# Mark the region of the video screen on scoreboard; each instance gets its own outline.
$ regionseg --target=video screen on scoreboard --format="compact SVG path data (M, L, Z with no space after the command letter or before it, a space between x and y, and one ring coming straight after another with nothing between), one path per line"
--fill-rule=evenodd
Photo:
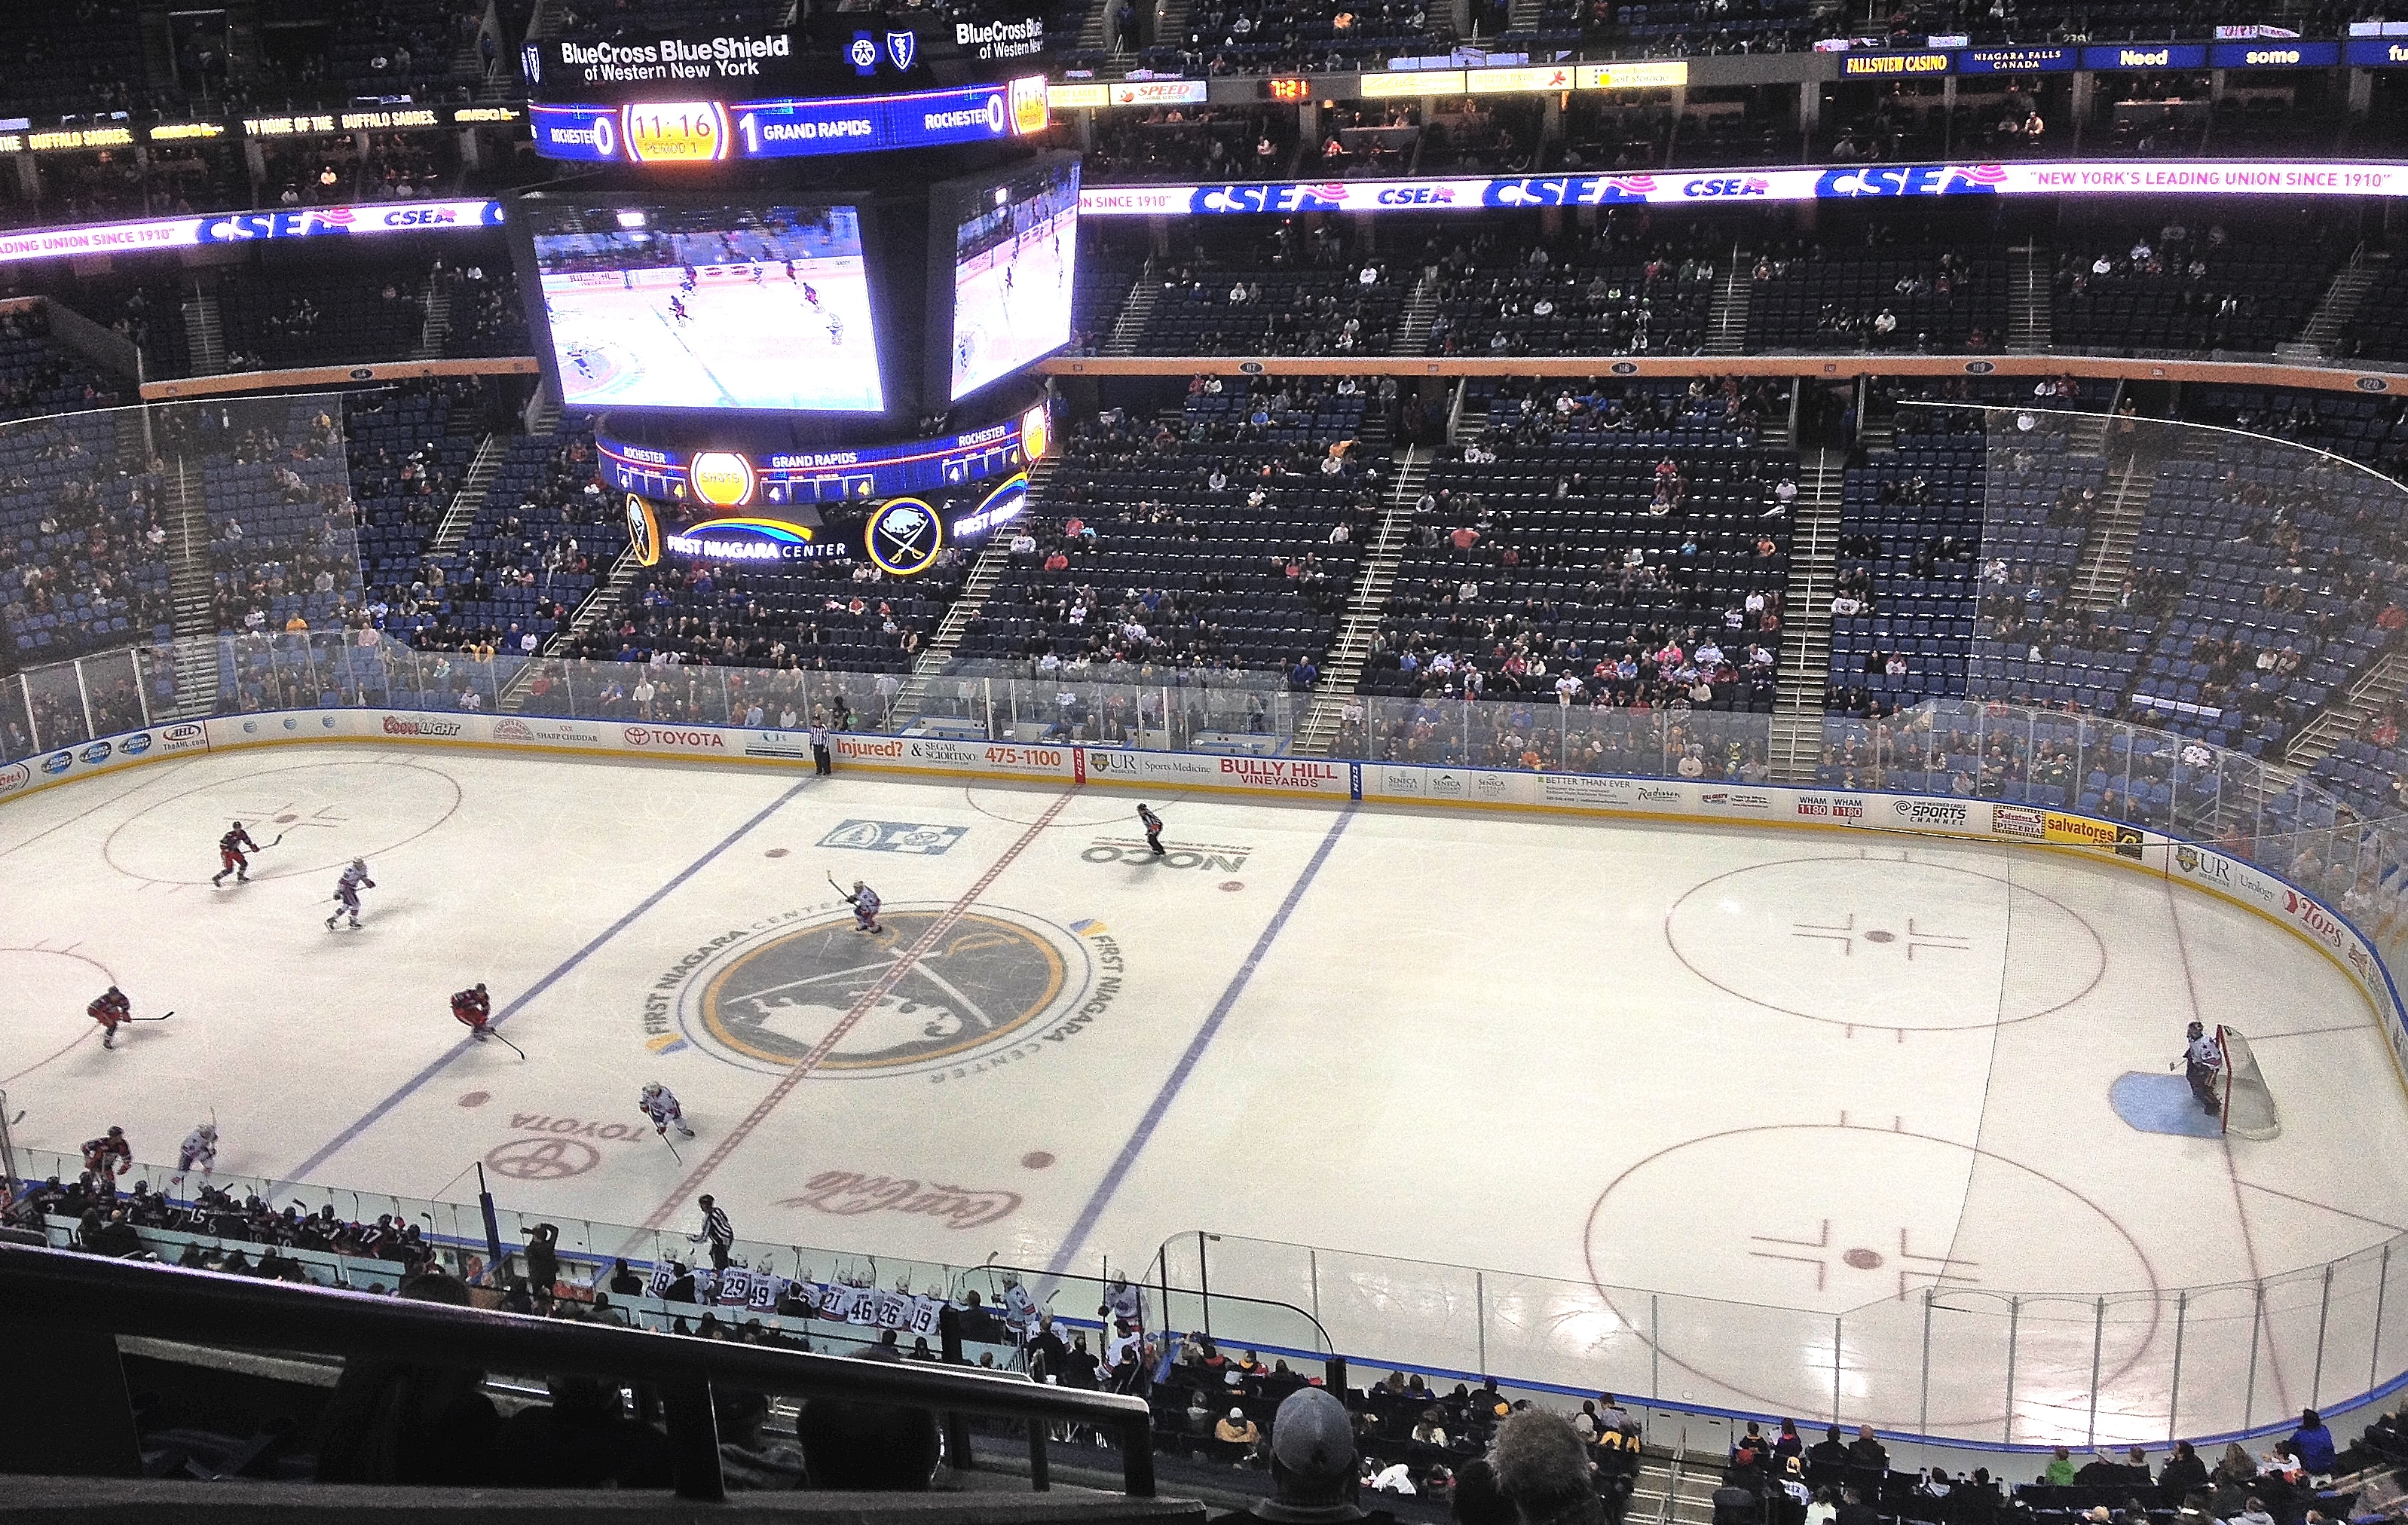
M873 414L885 408L858 207L851 205L676 207L636 202L559 202L526 206L545 313L566 406L791 410Z
M1068 343L1071 333L1071 310L1078 231L1079 162L1073 157L1035 164L1000 184L965 184L936 201L940 220L951 207L953 264L949 399L959 399Z

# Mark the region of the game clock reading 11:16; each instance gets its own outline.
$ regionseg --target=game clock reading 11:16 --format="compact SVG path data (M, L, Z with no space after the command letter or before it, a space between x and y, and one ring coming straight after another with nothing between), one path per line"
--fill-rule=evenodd
M710 162L725 159L731 150L729 126L724 107L712 102L631 104L623 108L623 132L628 156L638 164Z

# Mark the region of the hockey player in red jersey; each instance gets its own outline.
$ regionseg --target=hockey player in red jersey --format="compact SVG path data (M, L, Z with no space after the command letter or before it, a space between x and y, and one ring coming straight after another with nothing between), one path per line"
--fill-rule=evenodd
M86 1169L93 1174L105 1193L115 1196L117 1176L132 1164L132 1151L121 1126L111 1126L104 1136L84 1142L80 1150Z
M484 984L480 983L472 988L456 992L451 998L452 1010L455 1019L469 1028L476 1041L483 1042L491 1035L488 1027L491 1011L491 1002Z
M222 868L212 878L212 886L221 885L228 874L233 874L238 882L248 882L246 850L258 850L258 845L248 834L243 823L237 820L221 838L219 845L222 862Z
M104 1048L113 1049L115 1033L121 1024L131 1021L130 1000L114 985L87 1006L88 1013L104 1030Z

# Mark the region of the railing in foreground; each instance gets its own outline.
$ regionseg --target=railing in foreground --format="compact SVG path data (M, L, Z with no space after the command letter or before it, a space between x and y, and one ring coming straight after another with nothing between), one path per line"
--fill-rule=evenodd
M1154 1492L1150 1410L1135 1397L1052 1387L943 1366L863 1361L254 1280L0 1244L0 1318L14 1357L0 1376L11 1418L9 1452L68 1471L126 1472L133 1458L133 1417L108 1337L126 1334L205 1345L645 1381L661 1390L679 1497L716 1501L725 1495L712 1396L714 1383L786 1395L832 1397L1028 1421L1033 1481L1043 1488L1047 1420L1093 1425L1118 1437L1126 1494L1151 1498Z

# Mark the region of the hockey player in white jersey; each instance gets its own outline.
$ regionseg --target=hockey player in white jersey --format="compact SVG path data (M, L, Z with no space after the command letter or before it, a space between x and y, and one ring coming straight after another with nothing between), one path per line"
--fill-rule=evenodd
M358 930L361 924L359 891L376 888L375 883L368 876L367 868L364 859L355 858L345 869L337 886L334 898L337 904L337 911L326 919L325 925L328 930L335 930L337 921L348 912L350 929Z
M675 1126L681 1137L691 1139L696 1134L685 1121L678 1098L659 1082L646 1082L639 1094L639 1107L653 1124L657 1133L666 1138L668 1129Z
M853 906L856 920L855 931L875 934L883 931L877 919L882 904L879 894L862 880L856 879L853 886L853 892L842 897Z
M205 1121L196 1126L183 1140L179 1149L179 1169L180 1174L191 1174L196 1167L205 1178L213 1172L217 1155L218 1131L213 1121Z

